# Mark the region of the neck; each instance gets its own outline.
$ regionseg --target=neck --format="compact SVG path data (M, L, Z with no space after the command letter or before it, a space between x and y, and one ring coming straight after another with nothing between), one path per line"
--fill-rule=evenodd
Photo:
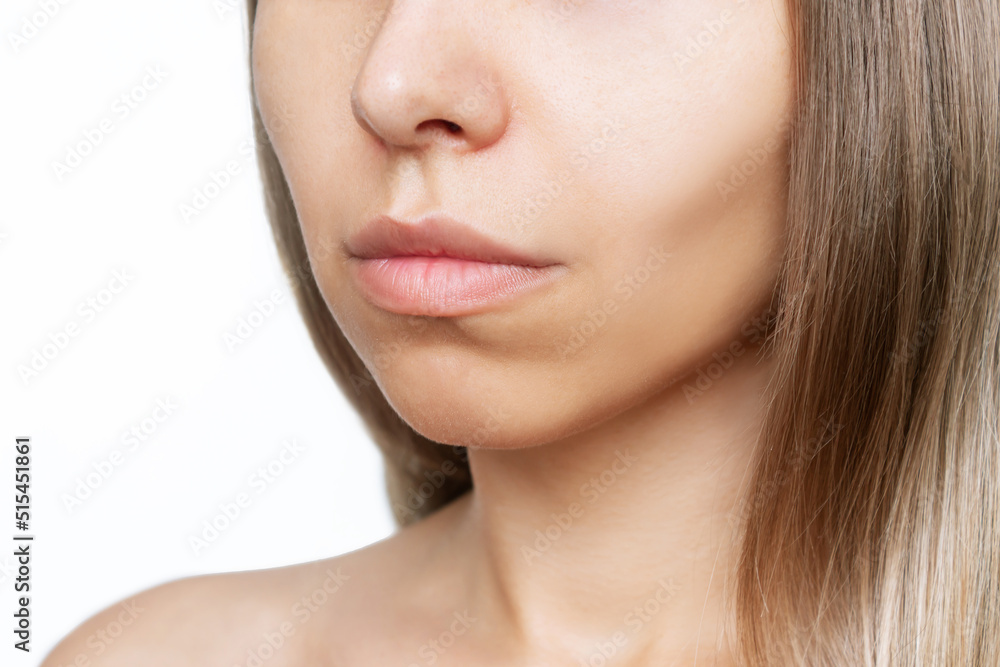
M650 399L589 430L546 445L509 450L469 449L469 459L475 490L457 502L461 564L469 604L495 628L503 628L525 664L542 664L558 655L563 665L568 654L579 665L603 664L612 654L637 665L654 658L701 660L703 664L726 664L730 654L722 632L731 623L723 604L723 586L735 561L734 520L739 499L745 491L771 363L755 353L743 356L704 392L689 400L684 391L694 378L680 380Z

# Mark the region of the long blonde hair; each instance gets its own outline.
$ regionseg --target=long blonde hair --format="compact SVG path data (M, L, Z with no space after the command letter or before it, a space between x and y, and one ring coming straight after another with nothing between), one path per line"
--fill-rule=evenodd
M1000 157L1000 6L996 0L797 0L792 2L799 105L790 132L788 243L770 347L778 364L754 466L754 481L740 513L741 554L731 589L737 627L733 629L741 665L1000 666ZM275 240L316 348L342 390L360 414L385 458L388 493L399 526L415 522L473 487L464 449L434 443L415 432L395 413L333 319L315 281L290 193L252 94L258 156ZM257 0L248 0L251 38Z

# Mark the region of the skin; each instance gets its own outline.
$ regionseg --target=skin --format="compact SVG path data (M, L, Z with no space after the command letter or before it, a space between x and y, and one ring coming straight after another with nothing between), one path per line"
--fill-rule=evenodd
M239 663L267 631L291 620L296 630L266 664L373 665L576 665L613 653L617 665L734 665L722 590L735 558L734 531L773 361L761 350L762 316L775 289L785 235L787 123L794 99L788 8L770 0L503 1L435 0L375 1L261 0L254 27L253 69L261 114L291 189L320 289L337 321L396 411L418 432L440 443L467 446L476 489L427 518L376 544L336 558L279 569L184 579L139 594L150 611L104 658L110 666L142 656L152 664L175 664L148 647L163 646L201 664ZM555 258L566 269L557 282L483 313L459 317L408 317L384 311L366 300L349 276L342 241L378 212L416 218L428 211L443 211L507 244ZM289 611L301 594L320 588L331 566L349 579L301 625ZM78 654L87 634L113 618L112 608L75 631L44 664L56 666ZM554 199L543 196L550 183L562 185Z

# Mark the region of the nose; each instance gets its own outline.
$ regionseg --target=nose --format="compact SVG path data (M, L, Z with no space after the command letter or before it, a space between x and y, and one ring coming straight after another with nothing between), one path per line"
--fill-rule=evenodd
M510 115L509 104L487 42L481 10L474 12L471 0L395 0L370 45L352 87L351 102L354 115L361 127L389 147L426 148L436 142L475 150L490 145L502 136Z

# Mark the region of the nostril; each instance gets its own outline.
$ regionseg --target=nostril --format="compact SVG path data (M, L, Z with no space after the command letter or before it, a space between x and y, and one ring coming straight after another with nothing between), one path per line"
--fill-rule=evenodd
M424 128L436 125L442 126L445 130L451 134L456 134L462 130L461 126L453 122L439 119L435 120L425 121L418 126L418 129Z

